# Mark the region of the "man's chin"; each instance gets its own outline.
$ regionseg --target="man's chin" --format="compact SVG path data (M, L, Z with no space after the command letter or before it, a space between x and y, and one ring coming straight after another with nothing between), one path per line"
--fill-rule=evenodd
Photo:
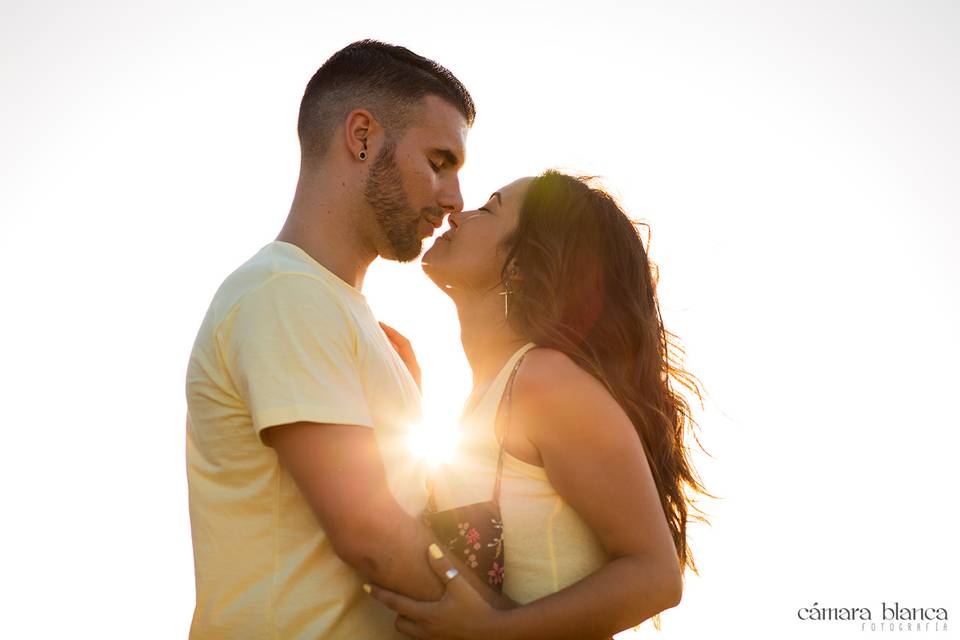
M385 259L403 263L408 263L417 259L421 254L423 250L423 241L417 241L416 245L412 244L405 245L400 247L392 246L385 252L381 252L380 256Z

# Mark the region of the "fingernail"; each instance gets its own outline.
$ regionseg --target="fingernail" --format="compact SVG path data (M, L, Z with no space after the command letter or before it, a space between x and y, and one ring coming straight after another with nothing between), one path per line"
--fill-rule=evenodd
M370 584L366 583L365 582L362 586L362 587L365 592L365 593L370 594L372 593L372 588Z
M444 555L440 548L434 543L431 543L428 548L430 554L433 559L437 560L442 559Z

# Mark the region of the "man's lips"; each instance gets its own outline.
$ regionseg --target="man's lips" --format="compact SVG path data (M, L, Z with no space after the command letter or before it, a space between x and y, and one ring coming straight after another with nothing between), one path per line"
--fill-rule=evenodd
M443 216L442 215L438 218L427 216L423 216L424 221L425 220L436 229L442 225Z
M440 224L434 222L434 221L422 216L423 226L418 226L419 232L422 238L425 239L432 237Z

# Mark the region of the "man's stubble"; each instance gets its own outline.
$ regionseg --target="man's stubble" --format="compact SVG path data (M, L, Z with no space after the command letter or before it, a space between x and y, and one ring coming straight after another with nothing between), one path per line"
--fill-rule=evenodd
M396 145L391 142L386 144L374 160L364 190L364 198L368 205L373 209L378 226L389 245L393 255L387 257L402 262L413 261L422 251L422 240L420 236L419 227L422 216L413 210L403 186L400 171L395 160Z

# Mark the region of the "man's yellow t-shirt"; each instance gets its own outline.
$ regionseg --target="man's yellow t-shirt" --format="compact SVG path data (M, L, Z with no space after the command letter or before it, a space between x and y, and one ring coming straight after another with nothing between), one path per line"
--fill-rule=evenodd
M401 637L393 630L394 614L362 592L362 579L336 556L325 533L291 477L280 467L274 450L262 443L260 435L265 428L302 421L363 426L374 429L390 487L402 508L414 516L426 505L423 470L408 452L408 427L420 419L420 395L416 384L377 323L362 294L323 267L295 245L277 241L268 245L226 279L213 299L194 344L187 373L187 466L197 597L190 638L353 639Z

